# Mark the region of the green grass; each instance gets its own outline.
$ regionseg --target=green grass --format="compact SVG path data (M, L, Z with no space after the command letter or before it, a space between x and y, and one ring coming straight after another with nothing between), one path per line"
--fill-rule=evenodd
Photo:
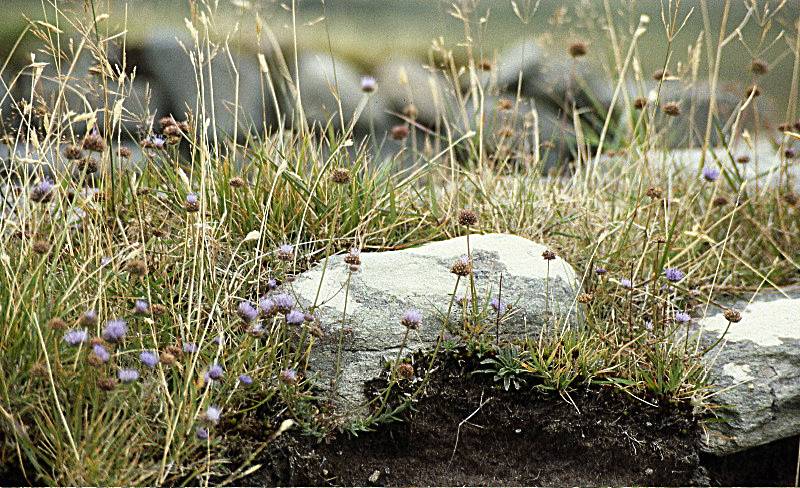
M470 134L455 120L444 120L437 152L412 152L414 165L376 158L350 134L304 128L262 136L252 130L244 143L225 140L211 145L198 121L215 122L209 108L200 103L179 145L145 152L142 173L121 169L113 149L93 155L100 163L98 196L80 194L81 182L59 171L51 203L26 202L0 222L0 442L0 465L22 471L27 482L45 484L198 484L218 480L232 483L251 466L230 464L229 418L253 421L263 427L264 443L252 449L257 452L288 427L319 437L348 426L340 414L315 397L308 378L288 383L281 373L289 368L302 372L315 337L310 329L297 334L282 318L265 317L263 334L243 323L236 311L242 300L256 301L267 292L270 277L282 282L334 253L358 246L366 252L402 248L466 233L455 218L464 207L478 212L477 232L508 232L544 242L577 269L585 326L517 345L496 356L486 313L466 314L461 324L465 345L497 359L485 364L498 378L499 387L530 377L548 391L562 393L594 383L619 388L646 402L693 403L698 409L711 408L701 349L673 319L676 311L691 310L697 318L708 304L727 305L727 294L791 284L796 278L800 219L790 191L754 192L736 176L729 161L719 161L726 171L717 182L706 182L690 169L660 174L645 153L667 149L656 107L630 113L631 133L622 124L602 141L621 155L603 162L604 172L590 170L587 148L572 148L580 161L572 178L543 178L536 158L519 167L514 148L497 158L480 149L480 122L470 119ZM85 326L93 337L100 335L106 319L126 318L130 329L125 341L107 345L112 359L98 365L87 343L73 348L64 343L64 328L80 327L81 314L90 309L98 311L99 324ZM62 118L64 106L56 102L46 115L56 122L34 138L44 154L75 133L77 123ZM92 53L103 54L111 32L97 32L89 14L72 12L59 19L75 21ZM139 367L141 380L105 391L98 386L124 367ZM42 54L58 50L59 33L47 26L38 25ZM139 353L147 349L175 355L152 369L139 366ZM161 314L136 315L132 310L136 298L161 307ZM688 274L679 284L669 285L662 274L666 267L678 267ZM122 132L117 119L102 128L112 149ZM220 406L225 421L215 426L202 417L209 405ZM206 382L204 373L215 363L225 367L224 381ZM296 246L292 260L278 260L276 247L287 242ZM369 428L394 412L378 412L355 428ZM332 172L343 167L350 174L347 184L333 182ZM796 107L797 79L794 75L785 103ZM187 211L186 198L191 192L198 197L199 211ZM130 264L141 259L148 265L146 274L139 276ZM483 103L477 86L463 103ZM254 417L268 405L275 423ZM194 24L199 29L206 6L198 3ZM197 354L177 352L187 343L198 344ZM211 40L201 35L193 49L205 50ZM197 439L197 427L209 428L209 440ZM236 380L244 372L255 380L251 387ZM609 57L629 51L623 42ZM790 141L790 135L778 135L781 148ZM78 208L84 215L78 224L71 218ZM246 186L231 185L232 178L243 178ZM33 142L33 135L22 130L17 135ZM620 285L623 278L634 282L631 290ZM594 270L600 265L609 272L599 277ZM728 204L712 203L725 194Z

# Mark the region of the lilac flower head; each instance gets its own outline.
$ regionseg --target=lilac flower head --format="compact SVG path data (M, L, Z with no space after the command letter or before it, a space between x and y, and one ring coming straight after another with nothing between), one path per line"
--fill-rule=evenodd
M685 278L685 273L677 268L667 268L664 273L668 281L675 283L680 281Z
M286 320L287 324L294 325L300 325L304 323L305 317L303 313L297 310L291 310L286 316Z
M206 420L216 425L219 421L221 416L221 411L218 407L214 406L209 406L206 411L204 416Z
M93 326L97 323L98 317L97 312L93 310L88 310L83 313L80 320L81 325L89 326Z
M159 363L159 355L152 351L142 351L139 357L141 362L146 366L152 369Z
M239 316L244 322L249 323L253 322L258 316L258 311L253 307L249 301L243 301L238 304L237 312Z
M289 385L293 385L297 383L298 379L297 372L293 369L284 369L280 374L279 378L282 383Z
M506 302L496 297L495 297L490 301L490 305L494 311L502 315L506 312L508 306L507 306Z
M166 138L160 135L150 135L145 139L145 143L143 146L147 147L148 146L158 149L162 149L166 142Z
M595 268L595 274L599 276L605 275L607 272L608 271L604 268L599 266Z
M137 381L139 378L139 372L135 369L119 369L118 376L119 380L123 383L129 383Z
M208 370L207 375L210 379L214 380L218 380L222 378L224 374L224 370L221 366L217 364L213 364Z
M649 320L647 320L644 325L646 330L651 331L653 330L653 322Z
M146 300L136 299L134 306L134 313L141 315L145 315L149 314L150 309L149 304Z
M119 319L115 319L107 321L102 333L102 338L110 342L118 342L127 334L128 328L125 320Z
M88 332L84 329L71 329L65 333L63 338L65 342L71 346L77 346L89 340L89 336Z
M268 298L262 298L259 302L259 307L264 315L268 316L272 316L276 314L278 310L277 311L277 306L273 300Z
M624 288L628 289L632 289L633 288L633 284L632 281L626 278L624 278L620 280L620 285Z
M278 247L277 251L277 255L279 259L288 261L293 258L294 251L294 247L290 244L283 244Z
M405 311L401 318L401 324L405 326L410 329L414 329L418 328L421 323L422 319L422 315L420 311L413 309Z
M676 322L681 324L689 322L691 318L689 314L685 312L677 312L674 317Z
M45 179L36 185L31 192L30 199L35 202L45 202L49 201L52 196L54 185L49 180Z
M107 362L110 358L110 354L103 345L99 344L95 344L93 347L93 354L103 363Z
M270 291L274 290L278 287L277 282L274 278L270 278L267 282L267 289Z
M252 385L253 381L252 377L249 375L245 374L241 374L238 378L241 383L248 386Z
M361 90L366 93L374 92L377 86L377 82L375 78L371 76L363 76L361 79Z
M193 193L189 193L186 197L186 203L190 205L197 205L199 202L197 195Z
M198 351L198 347L196 343L188 342L187 342L183 344L183 352L185 353L192 354L197 352Z
M716 181L720 175L720 171L716 168L707 166L703 168L702 173L703 178L707 181L712 182Z
M289 313L295 305L295 299L288 294L282 293L273 297L273 300L278 310L283 313Z
M199 440L207 440L209 437L209 432L206 428L202 427L197 427L195 432L196 436Z

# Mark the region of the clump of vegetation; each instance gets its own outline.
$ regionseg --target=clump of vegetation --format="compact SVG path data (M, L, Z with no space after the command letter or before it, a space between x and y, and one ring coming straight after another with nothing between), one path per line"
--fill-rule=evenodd
M738 117L751 109L756 90L750 90L730 121L719 120L714 104L720 59L736 37L724 24L720 40L708 25L697 47L708 52L712 99L701 147L718 140L724 151L702 153L701 171L677 166L670 173L659 172L653 158L671 158L665 128L694 108L661 99L662 83L671 76L698 77L699 58L676 62L677 51L668 50L656 90L642 94L624 86L629 75L640 83L638 39L650 26L644 18L627 33L611 30L613 109L588 115L572 109L574 98L564 100L563 121L575 138L553 172L547 166L553 143L540 137L535 117L503 127L499 146L486 145L485 113L512 113L532 102L524 98L493 100L497 86L480 80L494 65L481 56L470 29L481 22L478 8L453 8L464 22L466 39L452 50L438 40L428 53L446 80L454 104L434 129L423 129L410 106L387 136L356 137L353 121L310 128L301 118L286 118L277 130L260 131L240 119L236 134L217 134L213 103L201 96L185 115L136 113L128 96L135 76L127 65L109 62L111 48L124 45L125 25L111 29L114 11L102 12L92 0L86 12L69 13L49 4L42 7L55 19L31 22L29 30L41 41L40 49L21 75L32 79L34 98L15 100L14 126L7 126L0 250L0 465L24 482L55 485L233 483L256 466L229 464L226 434L246 418L263 426L263 443L252 447L251 460L290 428L319 437L347 427L340 412L317 393L304 371L320 325L313 309L301 309L291 292L292 277L335 253L346 252L352 273L359 272L359 253L401 248L472 232L509 232L547 243L547 262L557 255L577 268L581 284L575 299L585 318L585 328L561 329L525 343L499 344L494 326L514 309L512 297L480 297L472 282L470 297L453 297L448 309L462 307L462 322L442 325L460 332L461 345L442 339L429 357L465 345L483 358L482 368L506 391L529 382L559 394L590 385L608 385L648 402L687 403L706 409L710 387L701 358L708 352L690 326L712 305L727 307L727 294L787 285L797 279L800 211L789 175L797 132L788 124L779 132L747 129ZM765 52L780 39L794 39L780 56L795 66L786 118L793 117L797 101L800 34L788 24L775 36L780 10L767 11L753 4L746 16L776 41L752 48L754 81L772 68ZM213 33L213 8L193 1L194 16L186 21L194 43L185 47L195 61L198 94L214 83L203 76L210 56L229 57L236 48ZM738 170L733 144L772 144L783 169L777 186L757 189ZM401 405L385 403L393 384L415 380L415 369L400 353L391 366L383 401L363 427L392 418ZM68 95L83 88L70 73L81 50L90 53L96 65L88 78L98 103L72 106ZM661 21L669 44L679 34L687 12L678 2L665 5ZM598 44L575 40L563 49L575 64L599 53ZM261 89L273 94L293 88L267 65ZM454 281L474 279L470 249L453 267ZM397 327L434 326L410 310ZM536 15L536 2L514 6L522 23ZM36 98L37 82L55 84L55 99ZM376 150L390 139L401 142L390 156ZM364 78L364 98L376 91L375 79ZM742 316L731 310L727 316L733 328ZM44 81L45 63L59 74ZM291 59L277 68L288 76Z

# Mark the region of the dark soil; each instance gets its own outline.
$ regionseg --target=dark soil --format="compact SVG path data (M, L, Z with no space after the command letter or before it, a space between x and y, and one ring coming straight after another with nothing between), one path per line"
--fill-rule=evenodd
M304 436L283 436L259 462L266 467L236 484L279 485L352 485L361 486L436 485L445 486L594 485L705 486L793 485L797 438L725 458L700 456L698 449L698 426L686 407L668 405L654 407L609 387L578 390L565 397L530 386L506 392L486 374L470 374L475 368L473 361L450 358L431 378L427 395L400 416L402 421L383 425L376 431L353 436L343 433L319 444ZM416 385L407 382L400 390L411 391ZM380 380L372 388L381 389Z

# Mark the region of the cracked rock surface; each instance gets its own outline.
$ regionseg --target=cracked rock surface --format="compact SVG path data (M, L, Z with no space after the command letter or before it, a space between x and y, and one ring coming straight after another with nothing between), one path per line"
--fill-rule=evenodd
M406 309L417 309L423 314L422 325L409 333L403 355L422 349L434 349L456 285L456 276L450 273L451 264L467 252L467 236L402 250L361 254L361 269L351 275L343 256L335 256L297 277L290 287L305 308L317 303L316 312L326 332L313 346L308 373L325 390L335 383L335 402L354 413L365 401L364 384L379 375L387 360L395 360L407 330L399 321ZM573 268L559 257L548 262L541 255L548 247L517 236L504 234L469 235L473 261L479 312L496 316L488 301L497 296L502 273L502 301L511 305L500 321L499 332L506 338L538 335L542 327L562 327L575 322L576 310L575 300L576 278ZM462 308L457 302L453 304L446 337L458 334L462 323ZM468 278L460 278L456 296L470 295ZM338 379L336 361L341 336L342 342Z
M704 450L719 455L730 454L777 440L800 434L800 290L793 290L785 295L773 292L760 293L748 304L746 299L733 307L743 312L741 322L732 324L720 348L709 353L711 380L720 391L712 400L725 408L720 414L722 422L709 422L704 440ZM727 323L720 310L698 323L703 329L703 343L711 344L724 332Z

